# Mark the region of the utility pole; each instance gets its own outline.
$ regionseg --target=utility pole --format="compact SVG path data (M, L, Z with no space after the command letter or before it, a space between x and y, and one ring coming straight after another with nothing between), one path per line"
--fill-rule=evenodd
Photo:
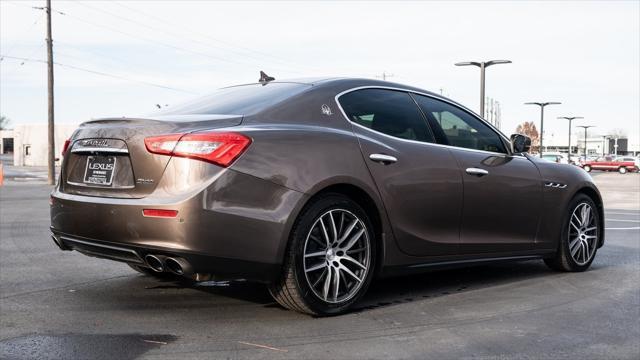
M570 164L571 162L571 134L572 128L571 124L573 120L578 119L583 119L583 117L575 116L570 117L566 116L562 117L558 117L558 119L565 119L569 121L569 125L568 142L568 157Z
M492 61L476 62L461 62L453 64L456 66L476 66L480 68L481 75L480 84L480 112L479 114L484 120L485 116L484 110L485 108L485 69L490 66L498 64L507 64L512 62L509 60L490 60Z
M48 185L55 185L55 158L54 113L54 84L53 61L52 36L51 13L51 0L46 0L47 32L46 45L47 43L47 56L48 86Z
M527 105L536 105L540 107L541 113L540 111L541 116L540 125L540 151L539 155L542 159L543 151L543 147L544 125L544 107L548 106L549 105L555 105L562 104L559 102L528 102L524 104Z

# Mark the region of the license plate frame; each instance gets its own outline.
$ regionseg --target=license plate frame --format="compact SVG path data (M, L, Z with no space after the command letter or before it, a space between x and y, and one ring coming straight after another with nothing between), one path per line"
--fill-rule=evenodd
M113 183L113 179L116 168L117 156L112 156L92 155L87 157L84 176L83 177L83 181L85 184L97 186L111 186Z

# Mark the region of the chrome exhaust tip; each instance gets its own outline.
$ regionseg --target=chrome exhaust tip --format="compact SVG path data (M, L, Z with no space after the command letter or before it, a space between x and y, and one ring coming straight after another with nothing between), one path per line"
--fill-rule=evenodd
M193 274L193 269L189 262L182 258L173 258L169 257L165 259L165 263L167 270L174 274L178 275L185 276Z
M150 267L153 271L158 272L164 272L165 270L165 265L164 261L165 257L160 255L152 255L150 254L145 256L145 261L148 267Z

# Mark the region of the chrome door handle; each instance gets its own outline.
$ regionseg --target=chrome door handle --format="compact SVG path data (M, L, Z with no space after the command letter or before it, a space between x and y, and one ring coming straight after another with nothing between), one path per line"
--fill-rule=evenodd
M477 168L467 168L466 171L466 173L473 175L482 176L488 175L489 173L488 171L483 169Z
M381 154L370 154L369 156L370 160L377 162L383 163L384 164L388 164L397 162L397 158L389 155Z

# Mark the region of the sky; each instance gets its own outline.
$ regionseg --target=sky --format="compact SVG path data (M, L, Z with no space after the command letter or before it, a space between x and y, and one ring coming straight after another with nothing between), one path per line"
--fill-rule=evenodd
M279 79L325 76L380 77L383 72L394 75L386 79L441 93L478 112L479 103L479 68L454 66L454 62L508 59L514 63L487 68L487 96L501 102L503 132L510 135L522 121L539 121L539 108L522 104L531 101L559 101L563 104L545 108L545 143L559 142L567 137L568 123L557 116L584 116L573 125L594 125L593 134L624 133L632 143L640 143L640 1L601 1L539 2L529 1L319 2L121 1L52 1L55 68L55 116L57 122L76 123L97 117L151 112L157 104L176 104L224 86L257 81L260 69ZM0 113L10 118L12 125L47 122L46 64L37 61L46 59L44 12L33 8L44 6L45 1L0 1Z

